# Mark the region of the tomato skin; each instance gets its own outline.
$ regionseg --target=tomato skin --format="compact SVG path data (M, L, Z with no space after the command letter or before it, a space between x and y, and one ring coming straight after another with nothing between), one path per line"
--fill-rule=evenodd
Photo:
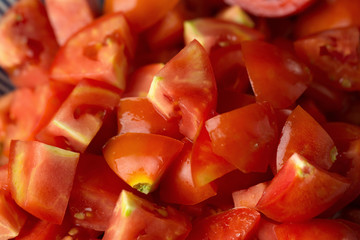
M104 12L107 13L119 12L123 12L131 27L135 32L140 32L154 24L165 16L167 12L173 8L180 0L163 0L159 1L135 0L106 0L104 4ZM155 11L157 13L154 15Z
M127 86L122 97L146 97L148 93L152 81L154 77L164 66L164 64L160 63L153 63L155 64L150 64L137 68L129 77L129 81L127 82Z
M67 149L72 149L79 152L84 152L101 127L104 119L108 114L114 110L118 103L120 98L120 93L118 89L107 84L98 81L85 79L80 82L73 90L47 125L36 135L36 139L47 144Z
M141 133L125 133L111 138L104 147L103 152L105 159L112 170L121 178L132 187L146 194L155 190L164 172L181 151L183 144L181 141L160 135Z
M193 228L189 235L187 239L192 240L203 240L207 239L211 240L220 239L251 239L255 232L260 220L260 213L255 210L248 208L234 208L227 211L223 212L217 214L200 220L194 223Z
M171 207L162 207L141 198L131 193L124 190L121 193L111 219L110 224L104 235L103 240L121 239L125 240L140 239L149 240L153 239L164 240L170 239L179 240L185 240L191 228L191 225L187 217L178 211Z
M341 198L345 191L349 188L350 184L347 179L337 174L333 174L312 165L304 158L295 153L288 159L283 167L272 180L256 206L259 211L269 218L279 222L298 222L308 220L318 215L334 204L337 200ZM296 208L291 205L296 202Z
M160 199L165 202L186 205L194 205L204 201L209 198L215 196L217 188L214 182L209 183L202 186L196 186L194 182L192 174L191 153L192 145L190 142L186 141L183 149L179 156L168 169L160 183L159 190Z
M282 17L294 14L299 12L303 10L308 7L316 1L314 0L279 0L275 1L257 0L248 1L246 0L226 0L226 2L231 5L238 5L247 11L254 15L264 17Z
M277 140L277 124L275 120L275 114L269 103L254 103L214 117L206 121L205 125L210 137L213 150L215 154L219 155L245 173L250 172L266 172L270 159L275 153L275 143Z
M11 239L18 236L27 218L27 214L17 205L11 197L9 192L2 189L0 191L0 221L1 225L0 236L1 239Z
M185 44L188 44L195 39L203 46L205 50L209 53L214 49L224 46L232 45L237 45L245 41L254 40L263 40L264 36L261 32L243 25L232 22L219 19L211 18L199 18L190 20L184 22L184 36Z
M359 27L349 27L343 28L333 29L321 32L296 41L294 44L297 55L311 66L317 70L323 72L326 77L327 77L326 82L328 85L332 85L346 91L356 91L360 90L360 55L358 51L360 44L360 31Z
M203 126L200 131L193 144L191 156L191 167L192 175L195 186L202 186L211 182L232 171L236 169L234 166L221 157L218 156L213 152L209 135L205 127Z
M97 19L90 24L81 29L68 40L64 46L58 51L52 64L50 76L53 80L66 82L75 85L85 78L93 79L109 83L123 90L125 87L125 79L127 74L128 60L134 56L135 46L135 42L134 37L130 30L125 17L120 13L117 13L109 15L103 16Z
M306 90L312 79L309 69L293 55L287 51L269 43L261 41L247 41L242 44L243 55L250 80L257 101L268 101L276 108L285 108L291 106L302 94Z
M57 39L58 45L63 45L69 37L82 28L86 25L91 23L94 19L94 13L92 9L91 10L90 0L65 1L61 0L46 0L45 3L46 11Z
M299 106L297 106L288 117L282 130L282 135L279 142L277 151L276 162L277 170L278 172L293 153L298 153L314 164L324 169L328 170L332 166L336 159L338 153L334 142L327 132L323 128L321 125Z
M41 219L57 224L61 224L63 220L70 196L70 194L79 157L79 153L72 152L38 142L34 141L27 141L13 140L10 147L9 168L9 181L10 191L12 196L18 205L31 214Z
M208 55L205 50L198 41L194 40L186 46L159 71L152 82L148 95L149 100L153 103L157 110L168 119L174 118L182 118L179 125L180 133L192 140L194 139L202 123L210 117L215 111L217 99L217 89L212 67Z
M301 38L306 37L319 32L331 29L353 26L360 26L360 20L357 9L360 8L360 0L326 0L324 1L318 1L313 7L301 14L299 16L296 21L294 32L297 38Z
M247 207L255 209L258 202L262 196L265 190L269 183L267 182L263 182L255 185L247 189L239 190L232 193L235 208L236 207Z
M285 239L290 239L309 240L315 238L321 240L334 240L343 239L356 240L357 238L356 234L349 227L342 223L334 220L326 219L313 219L303 223L286 223L275 226L276 237L280 240Z
M80 157L68 206L68 212L72 222L77 226L98 231L105 231L107 228L119 195L124 188L129 191L132 189L124 182L111 170L102 156L84 153Z
M150 133L168 136L176 139L180 139L183 137L179 132L178 122L174 119L166 120L162 115L157 112L155 108L147 98L141 97L135 97L131 98L121 98L117 110L118 135L130 132L146 133Z
M38 0L21 0L10 9L1 21L0 28L0 66L6 70L15 86L22 87L34 87L40 84L49 83L48 75L51 63L58 49L58 45L45 11L43 4Z

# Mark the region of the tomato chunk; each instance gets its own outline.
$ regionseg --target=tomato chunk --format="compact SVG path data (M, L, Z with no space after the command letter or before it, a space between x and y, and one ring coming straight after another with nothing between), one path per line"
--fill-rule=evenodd
M103 240L122 239L154 239L165 240L169 239L180 240L184 240L190 231L191 226L189 220L183 215L172 207L162 207L152 203L126 191L122 191L110 221L110 224L104 235Z
M188 138L193 140L202 123L212 115L216 108L217 94L216 84L212 67L208 55L198 41L194 40L189 44L165 65L154 78L148 94L149 99L161 113L169 119L173 117L177 118L181 118L180 127L180 132Z
M79 158L79 153L65 150L34 141L25 141L13 140L10 148L9 167L9 183L11 194L17 204L28 212L41 219L57 224L62 223L68 203Z
M58 49L58 46L44 7L42 3L38 0L21 0L16 3L6 14L1 20L0 29L0 66L6 70L15 85L19 87L34 87L40 84L48 83L48 76L51 63Z
M310 164L306 159L295 153L288 159L283 167L272 180L259 201L256 208L268 217L278 222L299 221L303 221L308 220L318 215L328 208L338 200L350 186L348 180L338 174L334 174L325 171ZM296 208L291 204L296 202Z
M87 80L83 80L76 86L69 96L60 107L51 120L36 136L36 139L42 142L67 149L72 149L79 152L84 152L101 127L106 116L115 109L119 101L120 97L118 89L97 81Z
M90 4L90 0L75 0L70 1L58 0L46 0L45 3L47 15L48 15L58 43L62 45L66 42L69 37L82 28L94 20L94 12Z
M205 126L210 136L213 152L220 156L244 172L267 172L270 159L275 155L275 145L278 137L277 126L275 119L275 114L269 103L254 103L214 117L206 121Z
M84 78L89 78L109 83L124 90L125 86L125 77L127 76L128 58L132 57L134 53L134 40L124 16L120 13L109 15L99 18L72 36L58 52L52 64L51 71L51 79L66 82L76 85Z
M297 13L303 10L312 4L316 0L274 0L270 1L264 0L254 0L250 1L244 0L226 0L226 2L232 5L238 5L253 14L257 16L268 17L282 17Z
M253 90L256 97L257 101L268 101L276 108L286 108L293 104L302 94L306 90L312 79L308 68L294 56L288 52L274 45L261 41L250 41L242 43L243 56Z
M315 121L312 117L299 106L297 106L288 117L282 130L282 135L278 146L276 159L277 171L279 171L284 164L290 157L293 153L297 153L303 156L310 162L327 170L331 167L336 160L336 157L338 153L333 140L320 124Z
M111 138L103 149L105 159L112 170L121 178L132 187L143 193L147 194L155 190L164 172L181 151L183 144L181 141L164 136L154 134L136 133L127 133Z
M224 212L220 213L200 220L194 224L192 231L187 239L192 240L219 239L251 239L255 232L260 220L260 213L255 210L248 208L234 208Z

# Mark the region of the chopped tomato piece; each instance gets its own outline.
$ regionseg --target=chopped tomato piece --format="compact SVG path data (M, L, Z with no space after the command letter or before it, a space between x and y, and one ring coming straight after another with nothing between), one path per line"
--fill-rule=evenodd
M182 151L180 155L173 163L170 167L165 174L163 179L160 184L160 199L165 202L172 203L187 205L194 205L203 201L211 197L216 195L216 191L217 187L213 182L206 184L202 186L196 186L193 179L192 172L191 155L192 143L186 142Z
M131 193L123 190L118 200L111 219L110 224L104 235L103 240L124 239L151 239L166 240L170 239L177 240L184 240L188 234L191 228L190 222L183 214L171 207L162 207L141 198Z
M109 83L124 90L126 81L128 62L129 58L133 56L135 48L133 36L131 33L124 16L120 13L109 15L101 17L91 23L71 37L66 43L58 52L52 64L51 73L52 80L67 82L75 85L84 78L89 78Z
M260 211L266 216L278 222L301 221L306 221L318 215L327 209L343 196L345 191L349 188L350 184L347 179L339 175L328 172L310 164L306 159L295 153L286 161L283 167L272 180L259 201L256 207ZM291 204L296 203L296 208Z
M127 86L124 92L123 97L146 97L150 88L152 82L154 77L164 66L164 64L160 63L155 63L153 64L149 64L141 67L135 70L129 77L129 79L127 83Z
M18 236L20 231L25 223L27 218L27 214L18 206L10 196L9 192L0 189L0 222L1 226L0 231L0 239L11 239Z
M247 189L239 190L232 193L235 208L236 207L247 207L256 209L256 206L263 194L265 190L269 183L267 182L262 182L264 183L259 183Z
M231 164L221 157L213 153L210 137L205 127L202 127L197 137L194 142L192 150L191 159L191 165L192 175L194 182L195 186L202 186L211 182L231 171L237 169Z
M132 187L143 193L147 194L155 190L164 172L181 151L183 144L181 141L164 136L154 134L138 133L127 133L111 138L104 147L104 156L111 169L121 178Z
M212 115L216 108L217 94L216 84L211 64L208 55L198 41L195 40L190 43L165 65L163 69L155 76L150 88L148 95L149 99L164 116L169 119L173 117L181 119L179 128L181 133L193 141L202 123Z
M269 43L261 41L247 41L242 44L242 49L245 63L253 90L256 97L257 101L268 101L276 108L285 108L291 106L302 94L306 90L312 79L308 68L294 56L289 52Z
M90 0L73 0L69 1L59 0L45 0L46 11L50 21L56 37L57 41L59 45L63 45L67 40L70 37L76 32L85 26L91 23L94 19L94 12L91 7Z
M209 54L212 49L225 46L239 44L244 41L255 40L260 40L264 39L264 35L260 32L256 30L243 25L232 22L219 19L211 18L196 18L198 19L189 20L184 23L184 37L186 45L195 39L201 44Z
M277 170L278 172L290 156L294 153L298 153L304 157L313 164L327 170L332 166L336 159L338 152L333 140L320 124L299 106L297 106L288 117L282 130L282 134L278 146L276 160Z
M6 70L15 85L19 87L34 87L40 84L49 83L48 75L51 63L58 49L58 46L44 7L40 0L21 0L16 3L6 14L1 20L0 29L0 66Z
M270 0L272 1L264 0L250 0L252 1L244 0L224 0L228 3L232 5L239 5L244 9L252 14L257 16L268 17L282 17L294 14L304 10L305 9L315 2L315 0Z
M123 189L130 190L132 189L116 175L110 168L103 157L90 154L82 154L80 157L68 206L68 212L75 225L98 231L105 231L107 228L119 195Z
M326 81L328 85L334 85L341 89L348 91L356 91L360 90L360 55L359 51L360 43L360 31L359 27L348 27L346 28L342 28L329 30L295 41L294 46L299 57L318 70L322 71L327 77Z
M294 31L295 35L299 38L306 37L319 32L331 29L353 26L360 26L360 18L357 11L360 7L360 0L324 0L322 1L318 1L313 7L299 15L297 19Z
M36 139L45 143L67 149L72 149L80 152L84 152L101 127L104 119L118 104L120 97L118 89L101 82L88 80L83 80L77 85L55 114L50 122L37 134Z
M63 220L68 203L79 158L79 154L71 151L65 150L34 141L25 141L13 140L10 148L9 167L9 183L11 194L18 205L33 215L43 220L57 224L61 224Z
M275 152L277 137L278 139L277 125L274 111L268 103L255 103L214 117L206 121L205 125L210 137L213 150L215 154L219 155L245 173L250 172L266 172L268 168L270 159L274 156Z
M188 240L194 240L217 239L237 239L241 240L252 239L252 237L256 231L260 220L260 213L253 209L247 208L234 208L227 211L223 212L217 214L200 220L194 223L193 228L189 235Z
M139 32L151 26L164 17L168 11L175 7L179 0L159 0L155 1L141 0L105 0L104 7L104 13L121 12L124 14L130 25L134 30L134 31Z
M295 239L300 240L313 239L315 238L321 240L332 240L345 239L354 240L358 239L354 231L343 223L334 220L326 219L315 219L302 223L286 223L275 226L275 230L277 239Z
M122 98L119 103L117 111L118 133L120 135L128 132L149 133L157 134L172 137L178 139L182 138L182 136L179 132L178 122L174 119L166 120L162 115L157 112L155 108L150 101L146 98L136 97L131 98Z

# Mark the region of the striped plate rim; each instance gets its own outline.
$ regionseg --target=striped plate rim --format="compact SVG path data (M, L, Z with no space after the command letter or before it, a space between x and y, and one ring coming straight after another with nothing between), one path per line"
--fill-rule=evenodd
M14 88L10 80L4 70L0 68L0 95L2 95L13 90ZM17 1L15 0L0 0L0 19L9 8L10 7Z

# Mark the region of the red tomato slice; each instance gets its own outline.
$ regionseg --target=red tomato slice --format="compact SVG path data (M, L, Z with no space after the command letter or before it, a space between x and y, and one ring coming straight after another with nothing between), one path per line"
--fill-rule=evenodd
M289 239L306 240L310 239L327 240L336 240L343 239L354 240L358 239L354 231L352 231L349 227L342 223L334 220L326 219L315 219L302 223L286 223L275 226L275 230L277 239Z
M179 132L178 121L173 119L169 120L165 119L162 115L157 112L155 108L152 104L147 98L134 97L132 98L122 98L119 103L117 111L118 135L130 132L146 133L150 133L168 136L178 139L182 139L182 135Z
M6 134L4 144L3 154L7 156L9 153L10 143L12 139L25 140L34 140L39 131L45 126L46 126L59 108L63 102L70 93L72 89L72 86L62 83L50 82L50 84L42 85L32 88L20 88L15 90L9 111L9 122L6 130Z
M242 51L252 87L256 97L257 101L268 101L276 108L285 108L291 106L302 94L310 83L312 78L308 68L303 64L294 56L290 53L274 45L261 41L248 41L243 43L242 44Z
M106 145L104 146L103 153L106 160L111 169L121 178L132 187L143 193L147 194L155 190L164 172L181 151L183 144L181 141L164 136L154 134L138 133L128 133L116 136L110 139Z
M225 0L228 4L233 5L238 5L247 11L254 15L264 17L282 17L294 14L304 10L306 8L312 4L316 0L270 0L272 1L264 0Z
M68 207L68 211L73 223L78 226L99 231L105 231L107 228L114 209L119 195L123 189L130 190L132 189L116 175L109 167L103 157L90 154L83 154L80 158L75 177L73 187L69 201Z
M58 45L63 45L67 40L72 35L79 30L85 26L91 23L94 19L94 12L90 4L90 0L73 0L69 1L59 0L45 0L46 11L57 39Z
M246 207L256 209L256 206L263 194L266 188L269 184L268 182L262 182L264 183L259 183L247 189L239 190L232 193L235 208L236 207Z
M194 40L189 44L167 63L161 71L155 76L150 88L148 95L149 99L160 112L169 119L173 117L181 118L179 129L182 134L192 140L194 139L202 123L212 115L215 109L217 98L217 91L216 84L211 64L208 55L198 41Z
M222 157L227 161L232 164L245 173L250 172L266 172L271 158L275 153L276 143L278 136L277 124L274 112L269 103L255 103L214 117L206 121L205 125L210 136L213 152Z
M122 12L125 16L129 23L131 27L134 31L139 32L149 27L154 24L165 16L167 12L173 8L180 0L159 0L155 1L141 0L105 0L104 7L104 12L107 13L118 12Z
M160 63L156 63L152 64L149 64L141 67L135 70L129 77L129 79L127 83L127 86L122 97L146 97L154 77L164 66L164 64Z
M53 62L51 70L51 78L55 80L67 82L75 85L84 78L89 78L101 81L105 81L124 90L125 86L128 62L128 58L134 56L134 40L124 16L120 13L102 16L91 23L72 36L58 52Z
M187 239L190 240L222 239L237 239L242 240L251 239L255 232L258 226L260 219L260 213L253 209L247 208L234 208L229 210L200 220L194 223L193 228L189 235Z
M234 166L221 157L215 155L212 149L211 141L208 133L205 127L202 127L199 134L195 140L193 145L191 157L191 165L192 175L194 182L195 186L202 186L211 182L219 178L227 173L232 171L236 169Z
M50 122L37 134L36 139L47 144L67 149L72 149L79 152L84 152L103 124L103 121L109 113L113 111L118 104L120 97L118 89L102 82L89 80L82 80L74 89L55 114Z
M58 224L62 223L69 200L79 156L79 153L72 152L38 142L34 141L25 141L13 140L10 148L9 167L9 183L11 194L18 205L33 215L43 220Z
M80 227L73 224L67 216L61 225L51 223L46 221L40 220L34 217L30 217L26 222L19 235L15 240L39 240L60 239L67 240L65 239L87 240L95 238L102 235L98 232Z
M306 158L309 162L327 170L332 166L336 159L338 152L333 140L320 124L299 106L297 106L292 112L288 118L282 130L282 134L278 146L276 159L277 171L279 171L286 161L290 158L293 153L297 153Z
M0 29L0 66L6 70L15 85L19 87L33 87L48 82L48 75L51 63L58 49L58 45L46 14L45 8L39 0L21 0L14 5L1 20Z
M341 198L345 191L349 188L350 184L347 179L337 174L333 174L312 165L304 158L295 153L287 160L283 167L272 180L259 201L256 207L260 211L266 216L278 222L301 221L306 221L318 215L328 208ZM294 207L293 203L296 203L296 207Z
M20 231L25 223L27 218L27 214L16 204L7 191L1 190L0 193L0 222L1 226L0 231L0 239L12 239L18 236Z
M349 27L347 28L342 28L329 30L295 41L294 45L296 51L300 58L307 62L308 64L325 73L327 77L327 84L336 86L347 91L356 91L360 90L360 55L359 51L360 41L360 31L359 27Z
M243 25L232 22L226 21L220 19L210 18L199 18L195 19L189 20L184 23L184 39L186 44L188 44L195 39L203 46L209 54L213 48L223 47L230 45L235 45L239 44L244 41L255 40L260 40L264 39L264 35L260 32L256 30Z
M203 201L211 197L216 195L216 186L213 182L206 184L202 186L196 186L193 180L192 174L191 153L192 143L186 142L182 151L180 155L173 163L167 171L162 180L160 184L160 199L165 202L172 203L187 205L194 205Z
M166 240L170 239L177 240L184 240L188 234L191 228L190 222L183 214L171 207L162 207L138 197L131 193L124 190L120 195L108 228L105 233L103 240L123 239L149 239Z
M325 0L323 1L318 1L313 7L301 14L299 16L296 21L295 29L294 30L295 34L298 38L310 36L310 35L326 30L339 28L353 26L360 26L360 21L358 9L360 8L360 0Z

